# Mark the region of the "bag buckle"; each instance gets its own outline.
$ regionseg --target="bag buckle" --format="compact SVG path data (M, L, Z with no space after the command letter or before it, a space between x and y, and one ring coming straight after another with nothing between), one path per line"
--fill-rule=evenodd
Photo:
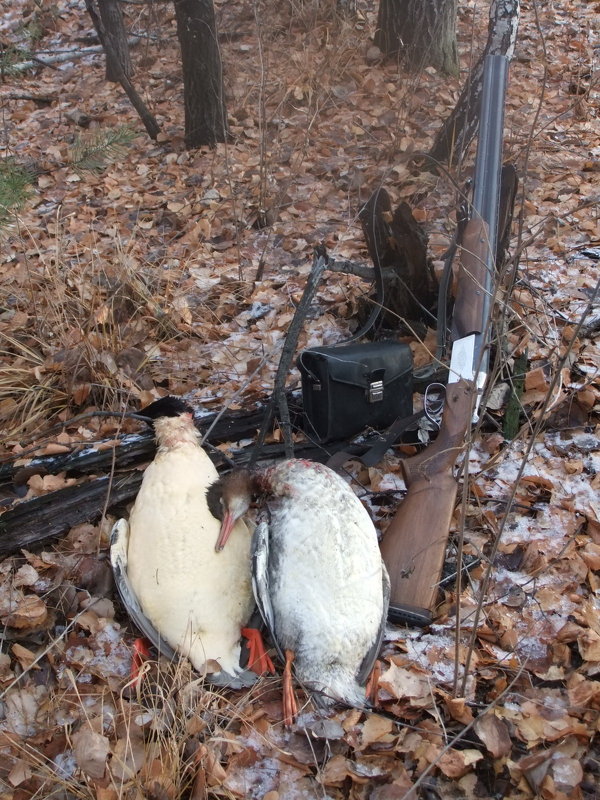
M367 396L370 403L378 402L383 400L384 389L384 385L382 380L376 380L378 381L373 381L369 384Z

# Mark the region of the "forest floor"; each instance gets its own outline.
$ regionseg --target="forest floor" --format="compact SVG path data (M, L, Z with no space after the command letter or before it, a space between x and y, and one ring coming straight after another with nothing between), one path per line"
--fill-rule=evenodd
M424 630L390 628L381 654L380 713L337 707L324 722L306 701L296 727L287 732L281 723L280 677L264 678L249 692L214 692L197 683L187 663L159 666L137 693L127 686L134 635L111 586L106 547L114 513L99 506L92 521L75 527L56 543L13 554L0 563L0 800L39 798L149 799L235 797L263 800L307 798L597 798L600 782L600 488L598 296L599 97L600 4L584 0L524 4L506 104L505 157L516 165L521 180L511 252L519 252L519 274L513 295L499 300L509 320L499 398L516 357L528 354L519 434L510 442L500 434L505 407L500 399L487 410L497 426L478 432L469 450L463 521L465 552L483 557L464 582L459 605L450 586L433 625ZM162 128L157 141L150 141L120 87L104 80L103 56L95 51L49 66L19 70L26 48L42 60L97 44L82 4L63 0L50 4L14 0L0 21L3 50L14 55L0 82L2 153L36 172L31 195L3 236L0 255L0 417L3 461L24 467L33 455L68 452L142 428L132 421L88 418L47 434L53 424L92 409L135 410L165 393L183 395L202 411L256 407L270 396L283 340L311 267L313 248L323 241L332 255L369 264L357 212L375 189L384 186L395 204L405 199L428 234L430 255L438 263L454 235L457 195L473 160L451 176L418 170L410 156L427 149L452 107L486 37L488 3L459 3L460 77L447 78L428 68L415 77L372 51L376 4L360 0L358 20L341 21L325 3L216 2L232 141L215 149L184 150L181 74L171 4L127 5L136 83ZM369 285L356 276L327 272L299 339L299 348L343 340ZM397 447L375 468L352 467L355 487L382 533L403 491ZM31 471L19 486L3 485L3 510L85 480L66 473L43 475ZM135 133L95 171L75 169L77 142L98 140L127 123ZM426 363L433 336L411 341L416 364ZM288 386L298 388L299 375L291 369Z

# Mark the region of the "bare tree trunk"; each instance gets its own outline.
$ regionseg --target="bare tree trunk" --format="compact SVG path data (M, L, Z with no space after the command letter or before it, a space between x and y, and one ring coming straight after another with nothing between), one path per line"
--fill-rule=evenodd
M103 35L102 23L93 5L93 0L85 0L86 8L98 33L107 57L107 63L110 62L115 71L116 77L142 121L150 137L155 140L160 130L158 123L145 104L143 100L124 71L113 47L111 38Z
M174 4L177 23L177 33L181 48L184 90L185 126L185 140L187 148L193 148L205 145L213 146L218 142L225 141L227 133L227 115L224 97L221 57L218 43L213 0L174 0Z
M130 78L133 72L122 11L118 0L97 0L104 37L110 39L112 50L115 54L125 76ZM106 81L119 82L118 71L107 52L106 71Z
M380 0L377 27L374 42L385 56L399 55L406 67L413 72L417 72L424 67L431 65L442 72L453 75L458 73L458 63L456 37L456 28L457 0Z
M517 34L520 12L520 0L494 0L491 5L486 46L475 66L472 70L454 109L438 133L429 154L434 163L447 163L451 165L458 163L463 157L476 134L478 126L479 111L483 86L483 68L486 55L506 55L512 57Z

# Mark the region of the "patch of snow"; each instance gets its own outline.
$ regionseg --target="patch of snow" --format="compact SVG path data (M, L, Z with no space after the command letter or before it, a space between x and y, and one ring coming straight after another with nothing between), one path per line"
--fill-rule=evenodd
M281 764L277 758L267 757L250 766L228 772L225 784L228 790L250 800L261 800L266 793L277 789L279 775L281 771Z
M523 515L511 515L511 519L506 525L502 534L502 541L504 544L529 543L532 539L532 525L535 521L531 518Z
M545 695L541 701L538 701L539 705L550 710L556 711L571 710L571 704L567 695L558 692L551 692Z
M378 765L375 763L371 763L363 761L356 761L352 768L355 773L362 776L373 777L384 775L389 771L386 765Z
M548 650L546 645L537 638L532 636L528 637L524 637L517 642L516 649L520 656L523 657L535 659L543 659L547 657Z
M564 492L563 496L569 498L573 498L576 510L582 513L589 513L593 506L598 503L598 494L597 489L593 488L590 482L588 475L582 474L578 474L569 476L569 480L563 484Z
M454 643L451 636L425 634L419 639L406 640L407 652L412 660L430 673L434 681L448 683L454 681ZM434 651L438 657L432 660Z
M271 311L273 310L273 306L258 301L254 301L248 310L247 313L248 318L252 320L259 319L267 315Z
M505 700L502 704L502 707L508 711L520 713L522 711L520 703L513 702Z
M53 760L56 769L56 773L58 777L64 780L67 780L73 776L78 765L72 750L68 749L64 753L60 753L55 756Z
M384 635L384 640L387 642L400 641L404 641L407 637L407 632L405 629L388 624L386 627Z
M590 473L594 475L600 473L600 452L594 453L585 458L584 463L585 469Z
M401 476L394 473L385 473L380 482L378 487L378 491L406 491L406 486L405 482Z
M112 621L107 621L105 625L96 633L95 640L98 646L93 657L88 661L88 665L99 668L102 674L110 674L125 678L129 675L131 664L131 656L130 651L123 641L120 626Z

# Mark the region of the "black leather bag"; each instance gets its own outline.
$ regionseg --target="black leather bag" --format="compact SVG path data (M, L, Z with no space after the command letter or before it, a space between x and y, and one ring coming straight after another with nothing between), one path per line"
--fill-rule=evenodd
M303 407L307 434L323 442L350 438L368 427L380 430L387 428L396 418L412 414L412 354L408 344L392 341L312 348L301 352L297 361L302 380Z

